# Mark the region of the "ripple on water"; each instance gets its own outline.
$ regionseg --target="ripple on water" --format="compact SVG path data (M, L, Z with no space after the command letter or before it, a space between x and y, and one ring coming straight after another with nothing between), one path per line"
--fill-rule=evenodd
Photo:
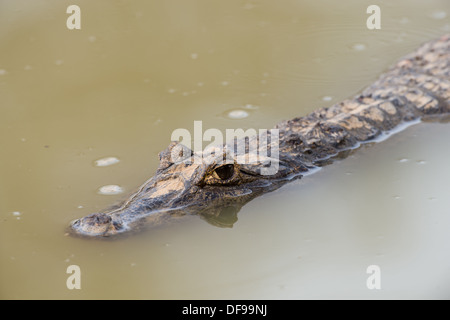
M119 194L123 192L123 190L120 186L116 185L106 185L104 186L103 186L98 189L98 193L104 195L114 195Z

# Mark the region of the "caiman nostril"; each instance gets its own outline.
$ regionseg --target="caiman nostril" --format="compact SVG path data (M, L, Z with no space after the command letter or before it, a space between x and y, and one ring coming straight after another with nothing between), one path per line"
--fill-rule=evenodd
M103 213L94 213L76 221L75 223L79 222L78 223L78 225L94 227L100 227L110 225L110 224L112 220L111 216L108 215Z
M103 213L94 213L90 215L89 215L84 218L86 223L97 225L101 225L108 224L110 223L112 219L111 216L108 215Z
M77 234L82 235L102 235L109 230L113 223L112 217L110 215L103 213L93 213L83 218L73 221L71 225L71 229ZM117 226L114 226L116 229L117 231Z

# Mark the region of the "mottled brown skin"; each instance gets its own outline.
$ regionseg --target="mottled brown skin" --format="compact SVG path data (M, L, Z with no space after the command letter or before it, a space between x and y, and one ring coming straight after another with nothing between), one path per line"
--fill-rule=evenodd
M188 214L197 214L218 226L231 226L236 219L236 214L245 203L262 194L276 189L292 179L300 178L305 172L328 163L334 158L339 156L363 143L373 141L383 134L399 127L403 124L427 118L435 118L450 113L450 34L425 44L415 51L401 60L358 96L327 108L321 108L306 116L282 122L275 127L279 129L279 169L275 175L261 175L262 162L243 165L237 163L236 157L226 164L218 163L227 149L217 148L215 156L211 156L198 165L193 160L203 155L186 150L188 156L184 161L173 163L170 156L173 148L180 146L173 142L165 151L160 153L160 165L155 175L126 200L120 204L103 212L92 214L72 222L69 229L71 234L94 237L106 237L140 229L145 226L152 226L161 224Z

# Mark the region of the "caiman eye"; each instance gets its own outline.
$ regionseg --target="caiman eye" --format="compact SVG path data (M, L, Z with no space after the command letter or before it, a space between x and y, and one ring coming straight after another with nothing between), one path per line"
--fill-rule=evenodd
M211 171L207 173L202 183L203 185L230 186L234 185L239 184L241 180L241 176L239 172L239 166L235 164L223 164L225 165L220 165L216 167Z
M234 165L230 164L226 164L215 169L214 172L221 180L227 180L234 176Z

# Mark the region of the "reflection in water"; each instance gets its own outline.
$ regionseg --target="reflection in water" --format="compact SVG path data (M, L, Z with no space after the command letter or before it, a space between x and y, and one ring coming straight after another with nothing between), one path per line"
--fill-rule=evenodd
M232 206L228 206L224 207L219 210L216 210L211 212L205 212L200 214L200 217L206 221L210 224L217 227L226 228L232 228L234 224L238 219L237 215L243 205L234 205Z

